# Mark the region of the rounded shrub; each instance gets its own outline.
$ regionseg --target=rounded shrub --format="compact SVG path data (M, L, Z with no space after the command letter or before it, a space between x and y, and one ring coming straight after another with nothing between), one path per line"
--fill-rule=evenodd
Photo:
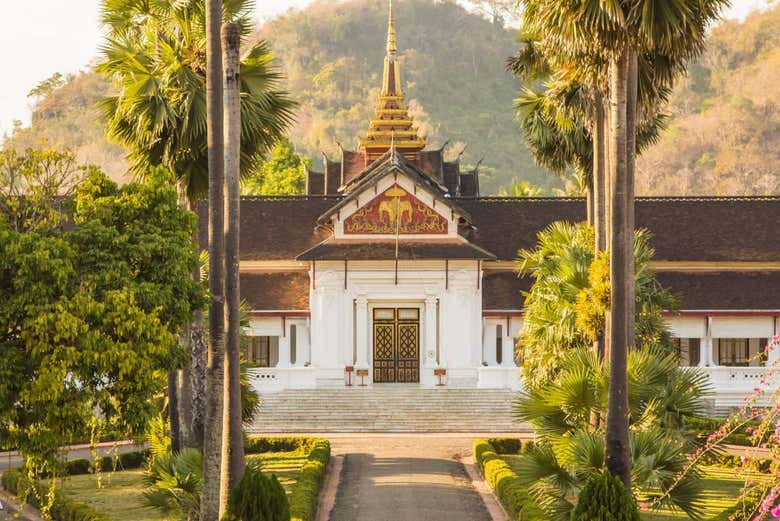
M233 488L230 492L228 500L227 511L221 521L290 521L290 514L288 500L285 492L275 475L267 476L263 474L258 466L248 465L243 477Z
M605 470L589 478L580 493L578 503L572 517L572 521L640 521L639 513L634 499L626 489L622 481Z

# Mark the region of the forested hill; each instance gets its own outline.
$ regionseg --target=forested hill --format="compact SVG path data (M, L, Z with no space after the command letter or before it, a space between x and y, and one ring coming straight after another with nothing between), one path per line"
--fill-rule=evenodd
M539 184L548 185L554 180L533 164L513 119L513 101L519 86L505 70L505 63L515 47L515 31L497 26L451 2L434 2L430 0L402 0L396 2L395 16L403 85L417 121L427 135L430 146L439 146L450 139L448 150L455 154L466 144L463 163L473 164L484 157L482 187L493 192L513 176L520 176ZM365 131L379 92L387 28L387 8L385 0L348 0L342 3L320 0L303 11L293 11L266 24L258 34L270 41L283 64L290 88L302 104L298 124L293 131L293 141L316 159L321 150L333 155L337 153L336 140L346 148L354 148L356 134Z
M679 84L669 108L672 117L661 141L640 157L637 187L639 195L692 194L780 194L780 40L780 5L772 10L751 15L744 23L724 22L713 30L708 50ZM462 160L468 166L482 159L482 192L494 192L515 177L548 187L558 182L533 164L513 117L512 101L520 86L505 72L504 63L515 47L515 34L457 6L453 0L396 0L397 34L404 86L416 119L433 147L449 139L448 151L454 155L467 144ZM355 148L355 136L365 130L379 91L387 21L386 2L374 0L316 1L303 11L291 11L259 27L254 38L268 38L286 75L288 89L301 104L291 138L297 149L321 163L321 151L335 157L339 142L347 149ZM20 147L34 145L44 138L72 147L82 161L98 163L116 177L125 170L121 149L105 142L94 102L111 88L93 72L44 83L32 99L35 106L32 128L17 129L5 145Z
M637 191L647 194L670 194L757 195L780 194L780 3L770 10L753 13L744 22L724 21L712 31L705 54L689 68L689 74L677 87L668 111L672 114L669 126L658 144L643 154L638 163Z

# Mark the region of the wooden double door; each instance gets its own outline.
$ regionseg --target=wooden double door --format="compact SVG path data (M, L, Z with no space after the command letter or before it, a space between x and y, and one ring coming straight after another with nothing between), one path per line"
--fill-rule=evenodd
M420 336L419 329L420 321L418 308L374 308L373 313L373 382L378 383L414 383L419 382L420 346Z

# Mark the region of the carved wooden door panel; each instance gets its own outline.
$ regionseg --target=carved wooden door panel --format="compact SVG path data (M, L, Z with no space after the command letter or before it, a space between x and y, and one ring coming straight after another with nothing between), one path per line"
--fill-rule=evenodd
M401 382L408 383L419 382L419 310L415 308L375 308L373 318L374 343L373 350L374 383L382 383Z
M374 362L373 366L375 383L396 382L396 342L395 309L374 309L374 350L373 354Z

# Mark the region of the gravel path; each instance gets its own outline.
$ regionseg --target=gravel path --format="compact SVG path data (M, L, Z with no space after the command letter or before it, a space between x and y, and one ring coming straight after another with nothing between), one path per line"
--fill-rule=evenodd
M415 434L411 435L369 435L358 437L336 437L330 435L333 452L344 456L343 470L334 508L330 515L330 521L352 521L357 520L386 521L490 521L491 517L482 499L472 485L459 459L468 455L474 436L457 437L436 435Z

